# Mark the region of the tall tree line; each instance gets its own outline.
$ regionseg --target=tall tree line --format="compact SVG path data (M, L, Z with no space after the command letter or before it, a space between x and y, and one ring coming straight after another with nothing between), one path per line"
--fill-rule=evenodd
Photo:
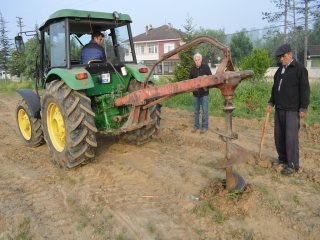
M308 37L310 33L309 26L318 22L319 20L319 15L320 5L319 0L269 0L274 3L279 11L273 13L269 12L263 12L263 19L265 19L270 23L283 23L283 43L289 43L293 46L293 50L295 58L306 66L308 41ZM299 35L303 29L303 53L299 53Z
M0 69L3 69L7 74L7 71L9 67L10 58L10 54L11 44L8 38L7 33L8 32L6 29L6 22L3 17L1 11L0 13ZM7 75L5 75L5 79L7 79Z

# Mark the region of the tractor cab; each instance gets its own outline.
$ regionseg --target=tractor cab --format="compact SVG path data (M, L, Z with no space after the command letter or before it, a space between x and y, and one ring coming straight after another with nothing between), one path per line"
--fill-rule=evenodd
M36 61L36 76L41 87L45 88L45 84L56 79L63 79L72 89L81 88L75 85L67 72L73 72L80 68L85 69L89 78L85 83L92 83L85 86L86 90L90 88L89 95L97 95L97 90L96 81L111 83L113 74L117 78L119 72L126 75L126 69L124 67L128 64L137 65L136 55L134 50L130 25L131 19L129 15L116 12L110 13L64 9L51 14L49 18L40 27L40 40L41 46L39 58ZM100 45L103 47L106 57L106 62L98 60L83 62L81 54L83 47L92 40L91 32L98 30L105 35ZM24 48L21 36L17 36L15 40L18 51L22 52ZM109 83L109 87L105 86L103 91L99 90L101 94L112 91ZM126 88L128 84L129 80L122 80L122 89ZM113 89L117 88L113 85Z
M84 67L91 75L101 71L101 69L97 70L97 66L104 66L105 71L114 71L113 67L117 66L118 70L127 63L136 63L136 58L133 46L131 30L130 25L131 19L128 15L115 12L109 13L94 12L75 10L64 9L53 13L45 23L39 28L41 37L40 76L46 77L50 70L57 68L64 68L68 69ZM104 49L107 60L105 63L98 61L92 61L92 63L99 63L91 65L91 62L83 62L81 55L82 48L91 41L91 32L98 30L106 36L102 40L101 45Z

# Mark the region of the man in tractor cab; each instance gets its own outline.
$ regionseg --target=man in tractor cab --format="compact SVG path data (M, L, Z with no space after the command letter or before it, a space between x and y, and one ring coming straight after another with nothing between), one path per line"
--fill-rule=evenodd
M106 61L106 56L104 50L104 48L100 45L104 36L99 30L96 30L92 32L92 38L90 42L83 47L82 52L82 63L86 64L87 63L91 60L100 60L104 62Z

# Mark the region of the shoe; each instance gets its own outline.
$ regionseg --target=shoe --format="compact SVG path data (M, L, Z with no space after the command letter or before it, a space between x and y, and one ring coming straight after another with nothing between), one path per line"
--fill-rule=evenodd
M281 171L282 174L289 175L294 173L298 171L300 169L295 169L288 167L287 167L282 170Z
M204 134L207 130L208 132L208 129L201 129L200 134Z
M195 133L199 128L193 128L191 132L191 133Z
M274 161L273 160L272 165L283 164L287 164L285 161L278 159Z

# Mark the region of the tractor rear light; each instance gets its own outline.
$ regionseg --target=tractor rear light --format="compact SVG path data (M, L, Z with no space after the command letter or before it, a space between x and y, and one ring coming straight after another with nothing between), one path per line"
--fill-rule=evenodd
M76 79L80 80L85 79L89 78L88 77L88 74L86 73L79 73L77 74L76 75Z
M140 68L139 71L141 73L147 73L148 72L148 68L144 67L146 68Z

